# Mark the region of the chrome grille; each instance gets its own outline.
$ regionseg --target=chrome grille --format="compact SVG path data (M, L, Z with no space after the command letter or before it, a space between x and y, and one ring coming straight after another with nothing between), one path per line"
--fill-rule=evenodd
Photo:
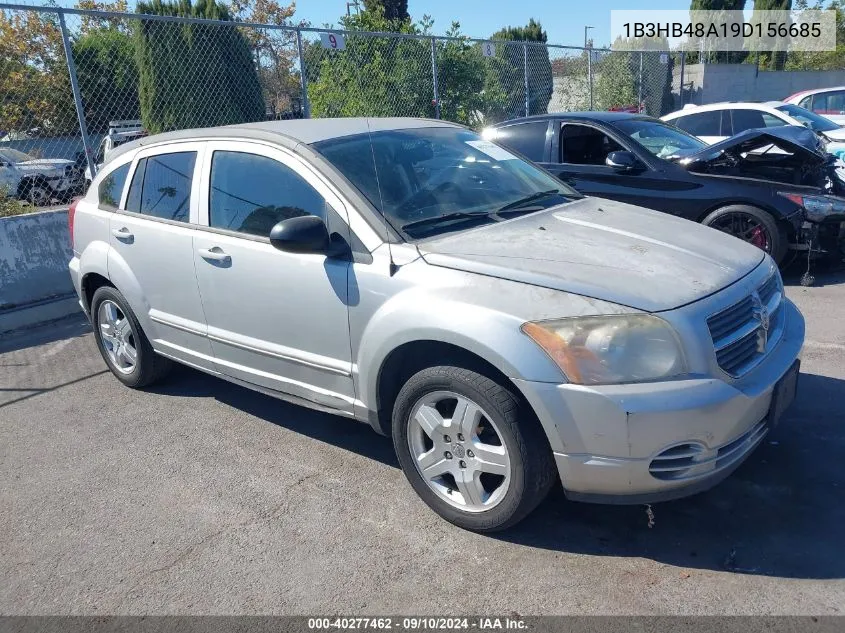
M782 284L779 273L775 272L750 295L731 306L709 317L707 322L715 350L717 362L722 369L733 377L741 376L759 363L782 332Z

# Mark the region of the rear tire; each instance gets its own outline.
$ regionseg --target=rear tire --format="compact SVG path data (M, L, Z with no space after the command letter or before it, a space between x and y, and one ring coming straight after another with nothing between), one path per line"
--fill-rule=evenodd
M426 504L446 520L462 528L481 532L503 530L518 523L540 504L556 481L557 473L548 441L535 415L510 387L469 369L452 366L436 366L419 371L405 383L395 401L392 419L392 435L399 462L410 484Z
M788 240L785 229L780 225L771 214L761 209L748 205L737 204L725 206L712 212L702 220L702 224L725 232L754 245L769 253L778 265L783 261L788 249ZM734 230L730 230L731 220L734 220Z
M52 190L48 182L42 178L33 178L20 183L18 190L18 198L36 207L44 207L49 205L52 200Z
M154 350L125 298L116 288L109 286L102 286L95 291L91 303L91 319L98 348L109 368L118 380L131 388L141 388L150 385L163 378L171 368L172 362L168 359L157 354Z

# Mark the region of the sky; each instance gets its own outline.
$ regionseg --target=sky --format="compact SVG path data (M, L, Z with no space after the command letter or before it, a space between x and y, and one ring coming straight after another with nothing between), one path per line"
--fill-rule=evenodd
M531 17L540 21L547 33L549 43L582 47L584 43L584 26L593 26L590 35L597 47L610 45L610 11L614 9L626 9L639 8L657 10L663 9L688 10L691 0L409 0L409 13L415 22L427 14L434 18L433 34L444 34L455 20L460 22L462 34L476 38L486 38L503 27L525 25ZM306 20L318 28L328 24L339 27L339 18L346 13L348 0L296 0L296 11L293 21ZM44 0L8 0L34 6L48 4ZM74 7L77 0L54 0L59 6ZM136 0L128 0L130 11L134 11ZM279 0L281 5L293 0Z
M462 33L471 37L484 38L505 26L525 25L531 17L540 21L547 34L550 43L569 45L584 45L584 25L595 26L590 32L596 46L610 45L610 10L615 9L630 9L637 6L650 9L673 9L688 10L691 0L510 0L506 2L502 0L409 0L409 13L416 22L426 13L434 18L433 33L442 34L450 27L452 21L460 21ZM310 21L313 26L319 27L327 23L337 26L339 17L346 13L346 0L297 0L295 19Z

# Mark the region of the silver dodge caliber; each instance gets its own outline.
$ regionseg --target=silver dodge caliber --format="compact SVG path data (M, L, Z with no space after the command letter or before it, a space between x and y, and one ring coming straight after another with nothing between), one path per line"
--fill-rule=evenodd
M804 330L803 316L784 295L780 274L768 254L737 239L686 220L616 202L581 196L531 163L461 126L436 120L351 118L271 122L162 134L125 145L113 156L69 215L75 252L69 270L105 362L120 382L139 389L163 377L173 360L282 399L370 424L377 432L391 436L400 463L412 487L433 510L458 526L481 531L507 528L531 513L558 479L571 499L610 503L645 503L681 497L709 488L727 476L757 447L794 399Z

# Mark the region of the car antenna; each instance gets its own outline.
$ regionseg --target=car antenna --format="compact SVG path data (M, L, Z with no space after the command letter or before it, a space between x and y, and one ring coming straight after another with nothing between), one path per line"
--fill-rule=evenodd
M387 221L384 210L385 206L380 183L378 167L376 160L370 125L369 118L365 118L370 145L374 170L380 203L380 214L383 220L389 259L389 277L393 277L399 268L396 264L392 256L391 239Z

